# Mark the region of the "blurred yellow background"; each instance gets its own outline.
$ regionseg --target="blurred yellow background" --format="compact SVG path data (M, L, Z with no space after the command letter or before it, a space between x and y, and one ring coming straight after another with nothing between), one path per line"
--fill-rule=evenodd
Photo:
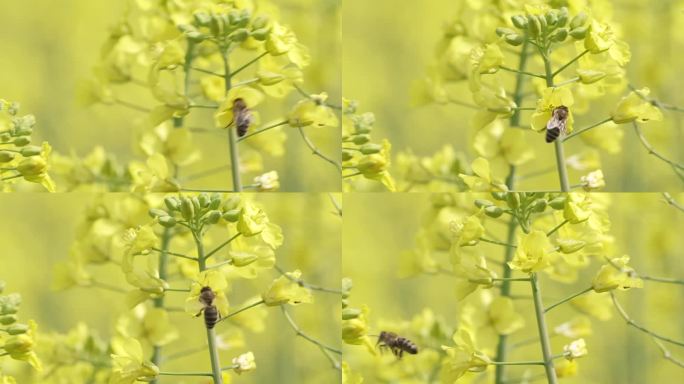
M111 336L118 316L128 312L122 294L94 288L74 288L56 293L50 289L55 263L66 260L78 225L83 219L84 207L94 200L95 196L81 193L51 195L41 194L6 194L0 200L0 230L4 250L0 256L0 279L6 282L5 293L19 292L23 300L19 313L20 322L36 319L40 332L66 332L83 321L107 340ZM305 282L339 290L340 278L341 222L327 194L265 194L257 195L256 201L263 205L271 221L281 226L285 238L283 246L276 250L276 264L287 271L299 269ZM247 351L253 351L256 358L257 370L239 375L232 373L234 383L306 383L339 382L339 374L316 346L297 336L277 307L264 307L268 314L265 320L265 330L261 333L245 332L245 347L220 351L222 364L228 366L232 358ZM339 295L314 292L314 303L288 307L288 311L304 332L333 347L340 348ZM207 344L202 321L182 312L170 314L171 320L180 332L180 337L162 350L166 355ZM274 270L267 270L254 280L240 279L235 281L228 296L234 311L245 299L261 293L279 274ZM161 370L174 372L211 370L206 350L188 357L163 363ZM100 267L90 268L101 282L128 288L120 269L111 263ZM4 365L4 373L16 376L19 383L27 383L28 364L22 362ZM208 379L161 377L159 383L208 383ZM170 306L182 307L187 293L169 296ZM217 326L218 334L235 327L226 323ZM149 359L151 351L146 349L144 356ZM174 281L172 286L179 286L182 282ZM116 198L113 193L106 198Z
M101 145L122 163L135 159L145 159L135 147L139 131L136 122L146 115L118 105L98 105L88 108L77 105L77 85L90 77L112 27L123 18L127 1L55 0L33 0L5 4L0 15L0 35L5 36L0 43L0 98L21 103L21 113L36 115L35 138L49 141L55 151L67 156L73 152L82 157L89 153L96 145ZM303 89L311 93L327 92L332 102L339 105L341 96L341 32L339 20L339 0L288 0L277 2L283 23L292 27L301 43L309 48L313 63L304 70ZM264 170L278 170L282 191L339 191L340 176L331 165L312 155L296 130L283 127L287 135L284 157L264 156ZM194 134L195 145L202 153L202 160L185 168L180 176L187 176L225 165L226 171L189 182L185 187L229 189L230 185L226 132L217 129L215 133ZM322 152L338 160L340 156L340 131L333 128L307 129L307 133ZM281 119L301 96L294 92L284 101L275 101L276 107L260 106L262 124ZM152 103L149 90L129 84L125 89L125 98L130 101L141 100ZM213 128L212 115L205 111L194 111L191 121L194 127Z
M469 126L475 111L459 104L416 106L411 103L411 89L426 76L428 66L434 62L436 48L447 26L456 23L457 10L466 4L486 10L491 1L439 0L419 2L404 0L382 0L376 1L348 0L343 3L342 21L343 38L343 80L345 97L358 100L362 110L376 113L375 138L387 137L393 145L393 157L408 150L419 156L431 156L448 144L467 155L468 163L476 157L472 147L474 129ZM615 30L630 46L632 58L626 69L628 79L636 88L649 87L653 98L677 106L684 106L684 100L679 89L684 43L679 27L684 18L684 3L680 0L665 0L652 3L639 0L624 0L564 1L550 1L557 6L572 4L590 4L593 9L601 9L601 17L612 15ZM636 136L631 124L619 125L624 134L621 153L615 154L601 153L602 168L606 179L605 191L658 191L682 187L681 181L667 164L649 155ZM664 111L665 119L661 122L650 122L642 127L647 139L665 156L680 163L684 162L682 112ZM550 173L521 181L517 186L518 190L558 190L553 147L545 144L541 134L530 134L526 136L535 149L537 157L518 169L518 176L551 169ZM575 117L575 128L582 128L602 120L630 90L626 89L622 93L608 96L592 101L589 113ZM566 144L566 158L586 147L579 139ZM462 102L473 103L466 79L459 88ZM539 55L532 55L530 71L539 73L544 71ZM570 170L571 184L577 184L584 173ZM502 181L506 175L505 170L493 168L494 175ZM523 107L535 107L535 97L524 99ZM517 60L507 55L506 65L517 68ZM529 122L530 111L522 111L522 124ZM506 3L523 5L523 1ZM395 160L394 171L398 172Z
M417 193L396 195L358 194L345 196L345 221L343 227L343 275L353 280L350 302L353 307L369 306L369 334L377 334L384 326L410 321L426 309L430 309L436 318L442 317L448 326L454 328L458 326L458 314L465 303L471 301L476 293L461 303L456 300L455 278L440 274L398 278L402 253L415 247L414 239L422 223L431 222L428 212L435 195ZM630 264L639 274L684 279L681 250L684 245L684 213L666 204L661 194L601 194L603 199L611 201L608 211L612 225L609 233L615 237L614 250L609 257L631 256ZM682 369L663 358L661 352L648 335L628 326L611 305L612 319L605 321L591 320L593 334L586 338L589 354L578 360L578 376L560 379L562 383L591 384L622 383L675 382ZM684 339L683 317L680 304L684 298L684 286L644 281L644 288L615 293L622 304L635 321L662 335L678 340ZM345 360L370 383L385 382L377 377L384 367L402 377L402 372L408 372L401 382L422 383L419 368L402 368L420 366L420 356L404 356L403 361L393 362L387 352L383 361L373 359L364 347L344 345ZM580 272L576 283L564 284L551 280L542 272L540 281L545 305L549 305L585 288L598 269L601 261L596 261ZM530 300L515 300L516 309L525 319L525 328L509 337L512 342L538 337L533 307ZM547 315L547 325L550 329L579 314L566 303ZM532 343L509 354L508 361L539 360L541 355L539 344ZM505 219L488 220L483 224L493 238L506 239ZM512 295L531 295L528 283L512 283ZM502 259L501 247L497 245L484 245L490 259ZM554 336L551 340L553 353L559 353L569 339ZM476 374L468 374L460 380L466 383L494 382ZM508 378L522 377L525 367L507 367ZM682 349L670 344L665 344L676 358L682 359ZM534 376L543 372L543 368L529 368ZM483 194L473 194L468 198L492 198ZM501 277L500 266L489 264ZM684 196L680 193L676 198L681 202Z

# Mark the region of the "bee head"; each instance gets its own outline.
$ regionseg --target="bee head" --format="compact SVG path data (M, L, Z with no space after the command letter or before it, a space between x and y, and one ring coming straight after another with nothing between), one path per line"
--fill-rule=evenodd
M215 294L211 288L207 286L201 288L200 293L199 300L204 303L208 305L212 303L215 298Z
M247 106L245 100L241 98L236 98L233 102L233 108L241 110L247 108Z
M566 118L568 115L569 111L568 107L564 106L565 105L560 105L553 110L553 114L560 118Z

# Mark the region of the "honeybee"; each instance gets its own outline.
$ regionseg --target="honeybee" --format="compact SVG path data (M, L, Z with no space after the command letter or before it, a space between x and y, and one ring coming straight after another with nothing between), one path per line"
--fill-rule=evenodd
M546 128L546 142L550 143L557 139L561 134L565 135L566 129L567 120L569 113L569 109L565 106L562 105L555 108L552 112L552 116L547 123Z
M418 347L411 341L392 332L382 331L379 336L376 345L381 349L385 348L389 348L393 354L399 358L402 358L403 353L406 352L410 354L418 354Z
M220 317L220 314L217 308L213 303L216 296L210 287L206 286L201 288L199 300L204 306L194 317L199 317L204 311L204 319L207 329L212 329L218 321Z
M234 100L232 109L233 111L233 121L231 124L235 124L237 132L238 137L241 137L245 135L250 125L253 123L254 117L251 111L247 106L245 102L242 98L238 98Z

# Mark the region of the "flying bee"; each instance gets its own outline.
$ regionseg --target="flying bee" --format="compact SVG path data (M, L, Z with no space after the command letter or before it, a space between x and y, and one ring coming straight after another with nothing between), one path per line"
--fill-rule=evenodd
M220 314L217 308L213 303L214 299L216 298L216 294L212 290L210 287L206 286L201 288L199 300L204 306L194 317L199 317L204 311L204 318L207 329L212 329L218 321L220 317Z
M238 137L242 137L246 134L247 130L254 120L254 117L251 111L247 106L243 98L238 98L234 100L232 108L233 114L233 120L230 125L235 124L237 131Z
M569 113L569 109L565 106L561 105L553 109L551 117L547 123L546 128L546 142L550 143L557 139L561 134L565 135L566 129L567 120Z
M376 345L381 349L385 348L389 348L393 354L399 358L402 358L403 353L406 352L410 354L418 354L418 347L411 341L392 332L382 331L379 336Z

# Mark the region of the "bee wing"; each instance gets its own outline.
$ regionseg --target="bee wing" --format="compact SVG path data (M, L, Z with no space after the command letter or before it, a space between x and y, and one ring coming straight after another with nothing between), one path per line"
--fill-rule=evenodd
M548 120L546 127L547 130L550 130L558 128L560 129L563 122L562 120L558 118L554 115L553 117Z

